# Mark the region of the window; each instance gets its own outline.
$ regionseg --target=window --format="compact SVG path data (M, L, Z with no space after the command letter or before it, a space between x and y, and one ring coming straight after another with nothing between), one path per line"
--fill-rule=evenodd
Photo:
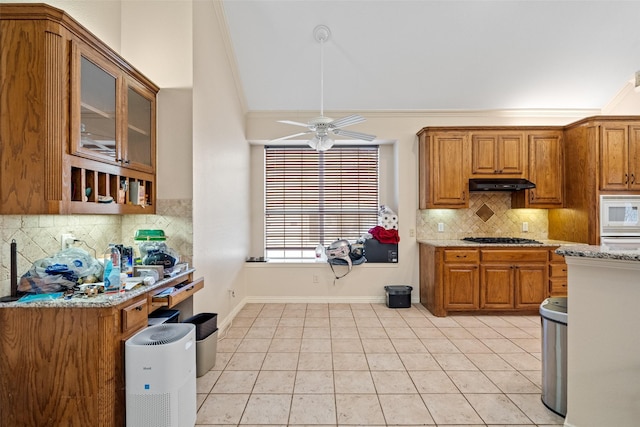
M266 146L265 151L265 254L270 260L285 261L296 261L315 260L315 247L319 244L325 247L337 239L346 239L353 242L377 224L377 213L379 205L379 186L378 181L379 151L378 146L335 146L324 152L317 152L309 147L289 146L282 147Z

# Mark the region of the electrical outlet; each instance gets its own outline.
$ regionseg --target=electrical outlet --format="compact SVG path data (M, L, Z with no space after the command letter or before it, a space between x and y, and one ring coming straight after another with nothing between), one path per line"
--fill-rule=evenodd
M409 228L409 236L411 237L415 237L415 229L411 228L410 230Z
M444 224L445 223L439 222L437 228L439 233L440 232L444 232Z
M522 230L523 232L527 232L529 231L528 222L523 222L522 225Z
M313 279L313 283L319 283L319 276L317 274L313 274L312 281Z
M232 289L228 289L229 296L232 298L235 298L235 291Z
M69 233L63 233L61 236L61 249L63 250L69 248L73 244L76 239L76 238L73 234Z

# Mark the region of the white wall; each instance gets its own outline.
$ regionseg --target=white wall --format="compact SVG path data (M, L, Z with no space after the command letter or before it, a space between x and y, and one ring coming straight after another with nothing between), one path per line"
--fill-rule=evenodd
M219 3L211 1L194 1L193 6L193 83L193 182L194 210L194 262L199 274L205 276L205 288L195 296L194 312L216 312L223 323L231 311L246 295L243 272L244 260L248 250L249 238L249 146L244 135L244 114L241 100L236 91L233 68L226 53L227 43L224 23L219 20L221 12ZM236 298L230 297L229 292L233 288Z

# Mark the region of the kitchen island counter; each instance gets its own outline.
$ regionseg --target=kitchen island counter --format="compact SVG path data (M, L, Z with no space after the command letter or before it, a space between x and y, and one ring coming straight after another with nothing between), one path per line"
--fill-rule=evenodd
M574 245L572 245L559 247L556 251L559 255L588 258L630 261L640 261L640 248L614 246Z
M568 269L568 291L569 295L567 357L567 412L565 426L578 427L601 426L636 427L640 418L640 406L637 401L640 394L640 333L637 327L640 323L640 311L637 306L640 299L640 253L639 249L601 246L576 245L558 248L556 252L565 256Z

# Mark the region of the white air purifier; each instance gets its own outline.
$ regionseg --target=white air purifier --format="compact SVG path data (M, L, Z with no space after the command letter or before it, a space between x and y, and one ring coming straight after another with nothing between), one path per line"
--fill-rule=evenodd
M186 323L174 323L151 326L139 332L125 342L126 427L194 427L196 420L196 346L195 325Z

